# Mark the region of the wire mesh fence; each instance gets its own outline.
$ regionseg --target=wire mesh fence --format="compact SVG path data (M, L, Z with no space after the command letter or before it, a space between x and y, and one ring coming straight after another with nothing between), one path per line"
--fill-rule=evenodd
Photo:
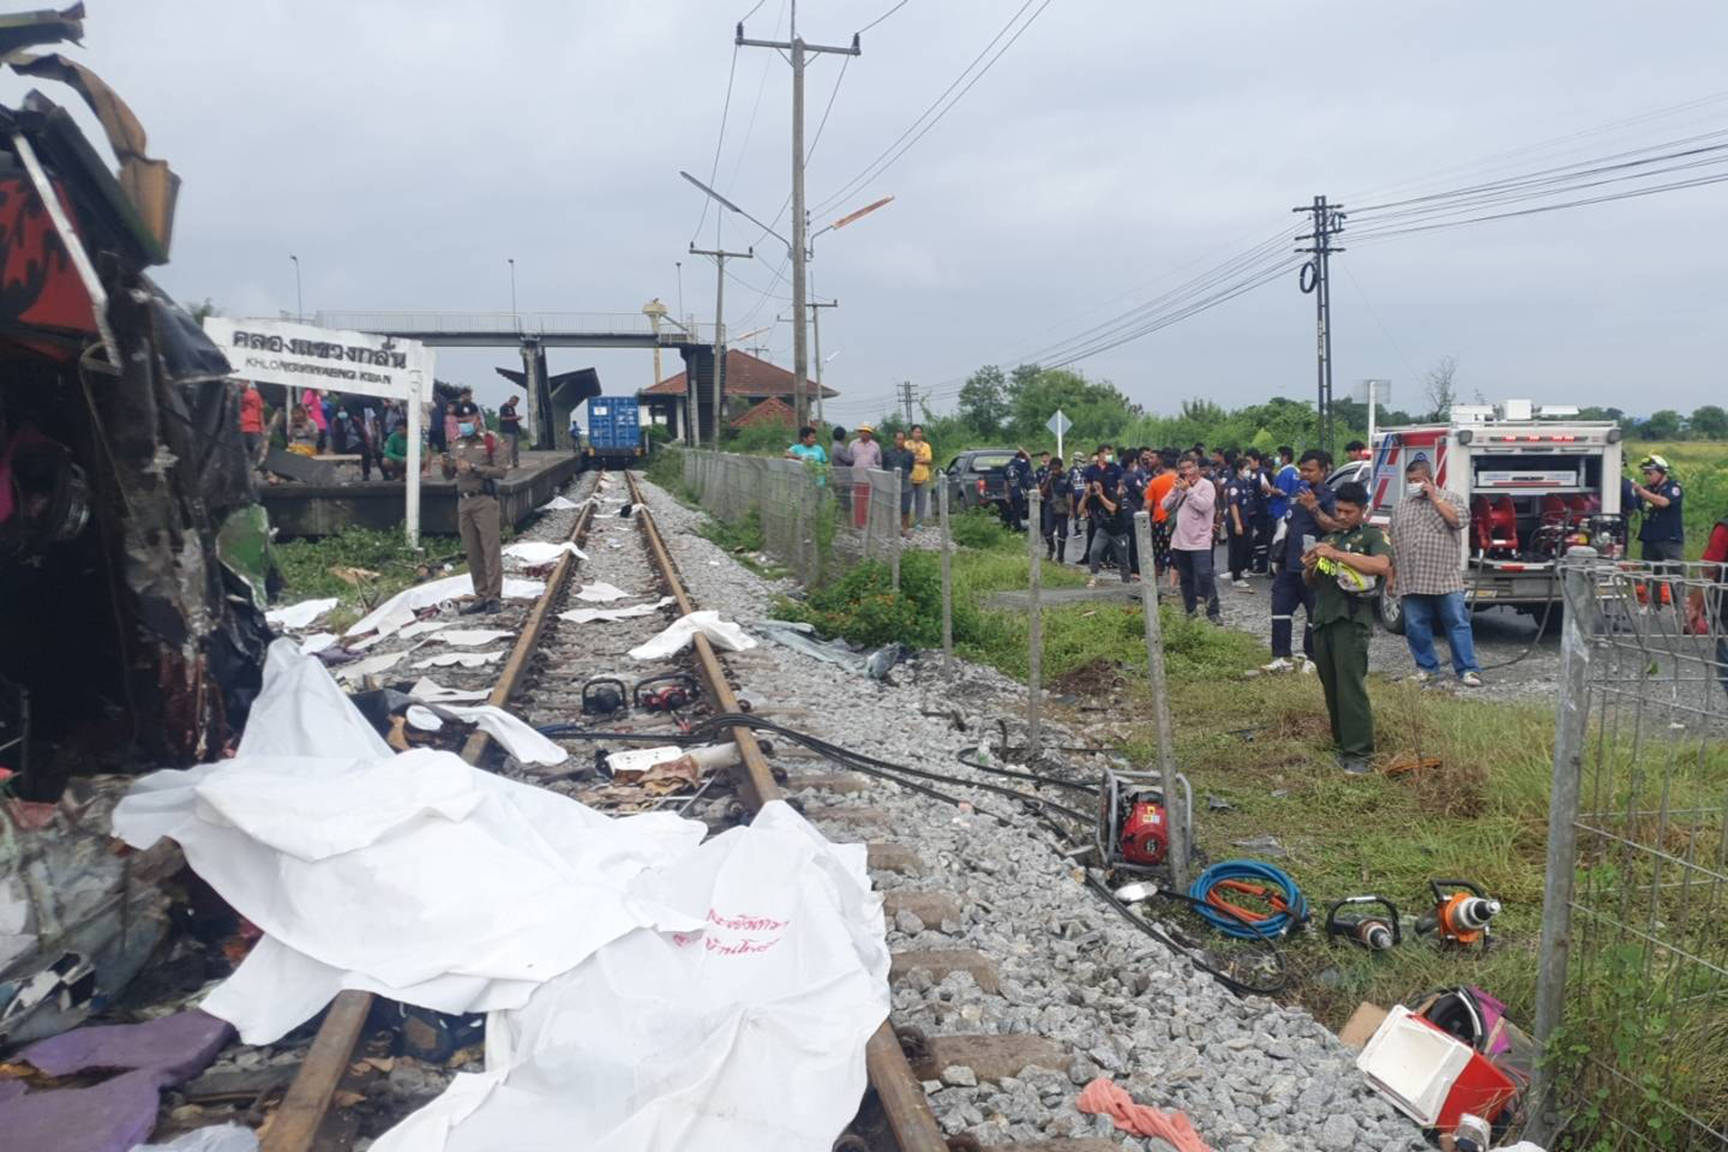
M1717 564L1612 564L1574 553L1563 566L1565 608L1536 1031L1549 1056L1537 1081L1536 1137L1548 1141L1564 1128L1573 1146L1609 1149L1728 1149L1728 613L1728 586Z
M806 586L815 585L867 560L888 565L897 588L901 547L901 478L898 472L811 464L803 461L688 449L682 453L684 485L707 512L728 523L742 523L754 517L760 524L764 552Z

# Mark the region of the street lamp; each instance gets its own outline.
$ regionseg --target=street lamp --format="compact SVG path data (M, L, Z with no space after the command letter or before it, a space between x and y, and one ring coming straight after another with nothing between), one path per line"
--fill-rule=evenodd
M513 323L520 331L520 321L517 304L517 293L515 267L515 258L506 258L509 266L511 290Z
M294 266L295 271L297 308L296 315L298 321L304 322L304 316L301 280L301 266L297 255L290 253L290 259Z
M887 196L846 215L814 233L810 238L811 244L818 237L828 232L842 228L875 211L894 201L894 196Z
M815 237L805 237L801 250L771 228L686 171L681 170L680 175L726 209L744 217L778 239L787 247L794 266L793 286L794 336L794 404L799 422L805 419L806 360L804 351L806 302L804 284L804 262L811 257L810 243ZM879 209L892 201L893 197L887 196L846 215L819 231L817 235L843 227ZM794 232L803 235L805 222L801 217L802 198L798 196L795 211L801 214L794 219ZM795 174L795 181L801 181L801 174Z

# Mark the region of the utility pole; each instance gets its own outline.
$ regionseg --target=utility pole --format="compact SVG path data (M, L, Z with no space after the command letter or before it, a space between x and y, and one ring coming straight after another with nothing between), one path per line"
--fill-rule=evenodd
M807 44L797 35L796 0L791 0L790 40L786 42L752 40L745 37L742 21L736 27L735 44L789 52L793 78L792 109L792 232L791 243L794 340L794 388L796 417L800 427L808 421L807 401L808 361L805 326L808 227L804 190L805 147L804 142L804 78L807 54L835 54L857 56L861 54L860 39L856 33L849 48Z
M908 427L914 422L915 418L913 412L913 384L909 381L903 381L898 387L905 414Z
M753 247L743 253L729 252L722 249L712 250L698 250L691 244L689 250L690 254L708 256L715 260L717 268L717 289L712 390L714 420L712 446L716 452L720 448L722 402L726 352L723 321L724 316L723 307L726 259L753 259ZM699 447L698 386L694 374L687 374L689 423L688 440L692 447Z
M815 393L817 424L824 424L823 403L824 399L823 372L824 364L820 342L819 309L838 307L838 300L827 302L811 301L806 305L810 308L814 352L816 363Z
M1299 283L1302 293L1315 295L1317 311L1317 385L1320 446L1329 453L1333 451L1335 434L1332 394L1332 369L1330 317L1329 255L1344 252L1345 248L1332 246L1330 238L1343 232L1346 216L1341 205L1329 204L1325 196L1315 196L1311 205L1292 208L1295 213L1310 213L1312 217L1312 232L1298 236L1297 241L1311 241L1313 246L1295 249L1312 257L1300 270Z

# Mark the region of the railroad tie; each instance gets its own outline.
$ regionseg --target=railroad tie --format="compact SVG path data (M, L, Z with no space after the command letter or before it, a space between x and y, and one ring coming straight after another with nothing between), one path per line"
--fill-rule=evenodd
M912 971L920 969L928 971L935 982L939 983L949 975L956 972L966 972L971 976L980 989L989 994L998 994L1000 989L999 976L991 960L981 952L973 949L916 949L892 953L889 977L891 983L906 979Z

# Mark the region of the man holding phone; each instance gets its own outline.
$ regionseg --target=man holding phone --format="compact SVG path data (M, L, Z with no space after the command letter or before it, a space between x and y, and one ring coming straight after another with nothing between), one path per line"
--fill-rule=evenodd
M1435 620L1444 629L1457 682L1470 689L1483 685L1474 649L1470 609L1466 606L1461 553L1469 514L1461 496L1436 486L1428 458L1418 455L1405 465L1405 497L1394 507L1389 526L1394 559L1395 593L1401 597L1407 645L1417 665L1416 681L1426 684L1437 674L1439 666L1434 646Z
M1220 626L1223 622L1216 601L1213 543L1213 529L1217 490L1211 480L1201 474L1197 459L1185 458L1180 465L1178 474L1163 504L1176 523L1171 540L1171 553L1178 573L1184 609L1189 618L1195 618L1200 605L1205 604L1209 621Z

